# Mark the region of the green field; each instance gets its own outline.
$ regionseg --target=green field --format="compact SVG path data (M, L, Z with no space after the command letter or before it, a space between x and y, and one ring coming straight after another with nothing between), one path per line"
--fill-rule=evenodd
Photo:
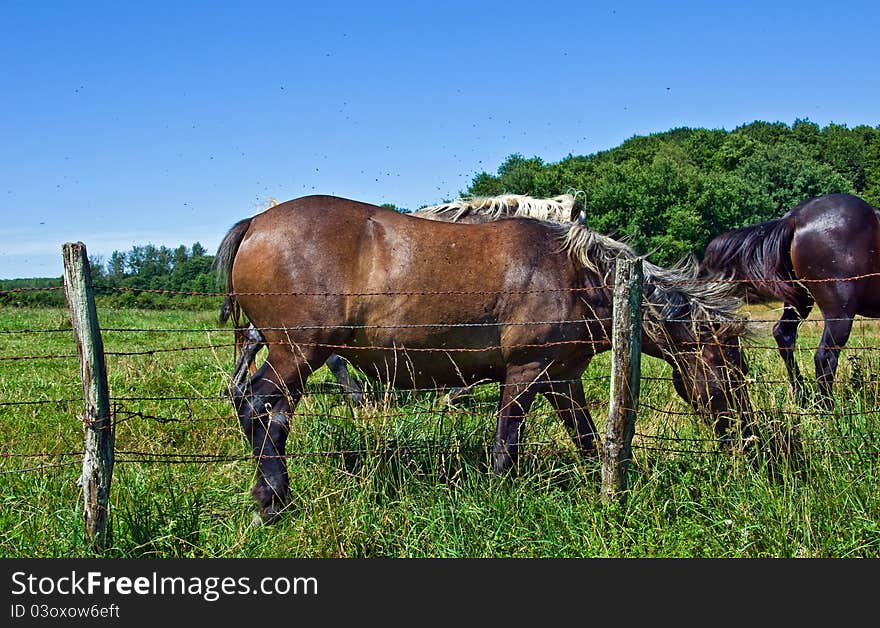
M501 478L491 475L488 454L494 439L496 390L489 385L450 405L442 393L397 393L376 388L370 407L354 410L335 389L325 368L314 375L293 420L288 449L293 500L280 522L270 527L254 524L250 493L256 467L223 389L232 366L231 330L217 329L216 311L100 309L116 429L116 464L111 492L112 545L105 555L119 557L880 557L880 443L879 328L860 319L841 361L836 411L799 410L790 399L781 360L772 348L771 323L762 323L748 350L752 396L767 446L756 454L720 453L710 432L674 394L665 362L644 358L641 404L627 499L605 505L599 496L599 466L578 459L565 431L542 399L528 419L524 452L516 476ZM65 309L5 307L0 311L0 557L78 557L91 555L83 540L81 492L77 484L83 441L81 387L76 350ZM604 354L584 374L590 409L602 432L607 411L609 355ZM822 328L810 322L801 328L799 359L806 374L812 373L812 352ZM754 319L775 319L774 309L753 310ZM793 442L794 457L779 454L785 442Z

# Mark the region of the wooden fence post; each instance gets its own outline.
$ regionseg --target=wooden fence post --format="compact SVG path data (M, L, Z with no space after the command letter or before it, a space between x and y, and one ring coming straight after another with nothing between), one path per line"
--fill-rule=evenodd
M83 419L85 427L85 445L82 472L79 482L84 493L84 520L86 540L96 549L106 549L109 539L109 532L107 528L109 495L114 461L114 428L111 417L103 343L98 321L86 247L82 242L63 244L64 284L70 317L79 353L85 409Z
M610 390L610 404L602 455L602 496L605 501L610 501L619 493L626 492L626 469L631 456L631 446L634 433L640 383L641 343L642 327L641 310L643 275L642 259L633 260L618 258L616 265L613 303L612 362Z

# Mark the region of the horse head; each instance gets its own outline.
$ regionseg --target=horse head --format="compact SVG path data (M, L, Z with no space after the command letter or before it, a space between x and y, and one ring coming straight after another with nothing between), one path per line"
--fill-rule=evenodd
M740 424L742 439L750 437L752 409L746 385L748 368L743 349L743 340L749 333L746 319L735 313L742 303L742 297L730 282L716 281L699 276L696 266L691 263L672 269L663 269L647 264L645 329L649 351L651 347L673 368L673 382L677 393L711 424L724 443L730 444L734 439L733 427Z

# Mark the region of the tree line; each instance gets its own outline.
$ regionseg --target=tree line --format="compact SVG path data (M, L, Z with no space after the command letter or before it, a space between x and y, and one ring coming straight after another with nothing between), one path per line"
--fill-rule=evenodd
M626 242L656 263L668 266L691 254L699 257L711 238L732 228L776 218L807 198L835 192L853 193L875 206L880 206L880 126L819 125L800 118L793 123L755 121L729 131L684 127L645 136L634 136L615 148L588 155L570 155L556 163L545 163L540 157L511 154L492 175L483 171L474 177L464 196L491 196L512 192L544 198L574 191L586 205L590 228ZM170 296L141 291L162 290L181 292L214 292L220 288L212 270L213 259L198 242L173 248L137 245L127 252L114 251L108 260L92 259L93 281L101 298L122 306L155 307L178 306L216 306L217 298ZM46 279L0 281L0 303L63 304L63 294L4 292L14 288L48 284Z
M806 198L837 192L853 193L875 206L880 206L880 127L861 125L851 129L835 123L822 127L808 120L798 120L791 124L756 121L730 131L699 128L680 128L645 136L634 136L613 149L586 156L570 155L556 163L545 163L540 157L509 156L494 175L483 172L475 177L466 193L477 196L517 193L541 197L576 191L586 203L590 228L628 243L656 263L669 266L691 253L699 257L712 237L730 229L778 217Z
M89 256L90 273L97 300L102 305L113 307L138 307L152 309L172 307L217 307L218 298L200 293L213 293L219 291L219 283L213 269L213 258L200 243L196 242L189 247L182 245L172 248L150 244L133 246L129 251L114 251L106 261L99 256ZM16 291L20 288L43 287L61 284L61 279L41 279L0 280L0 299L2 304L64 306L65 302L62 291Z

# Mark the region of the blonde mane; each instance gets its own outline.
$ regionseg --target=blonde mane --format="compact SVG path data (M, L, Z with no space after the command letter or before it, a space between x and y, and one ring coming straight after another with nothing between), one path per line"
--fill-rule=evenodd
M464 198L451 202L419 209L414 214L424 218L456 222L467 217L480 217L488 221L511 217L524 217L557 223L568 224L577 221L585 222L585 207L578 194L564 194L550 198L535 198L527 195L505 194L493 197L476 197Z

